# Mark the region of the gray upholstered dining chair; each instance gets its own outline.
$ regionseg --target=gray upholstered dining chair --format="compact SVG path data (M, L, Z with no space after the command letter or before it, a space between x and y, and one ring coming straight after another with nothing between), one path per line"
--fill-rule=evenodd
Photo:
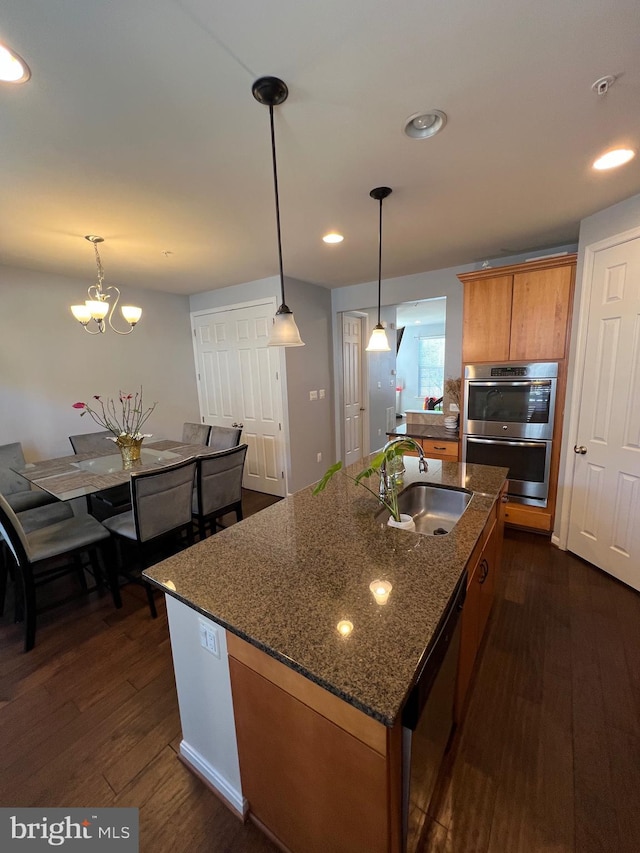
M25 625L25 651L30 651L35 643L37 607L36 588L72 573L76 573L82 592L88 591L81 557L86 552L90 558L90 565L94 571L98 588L103 586L103 567L100 563L99 551L110 539L109 533L104 526L90 515L72 516L27 532L6 499L0 494L0 533L9 552L9 559L13 558L16 582L20 591ZM121 607L121 603L113 559L107 559L104 564L115 607ZM0 563L0 603L3 611L8 572L7 561Z
M153 554L151 547L158 544L161 538L185 533L188 544L193 544L192 511L192 498L196 468L196 459L190 458L171 465L148 471L132 472L130 481L131 511L114 516L104 520L104 526L119 539L121 544L129 544L135 547L140 571L157 561L158 557ZM134 575L125 565L121 555L119 571L130 581L141 582L140 574ZM148 583L144 583L151 614L154 619L157 615L152 589Z
M4 496L11 507L16 513L59 502L56 498L41 489L31 487L31 483L15 472L15 469L25 468L26 463L20 441L9 444L0 446L0 493Z
M216 520L229 512L235 512L237 521L241 521L243 517L242 508L242 485L243 471L248 447L247 444L197 457L196 484L193 496L193 515L197 521L201 540L205 538L207 527L211 526L215 532Z
M200 423L191 423L187 422L183 424L182 439L183 443L187 444L200 445L206 446L208 444L211 432L211 425Z
M112 432L107 430L97 432L73 435L69 436L69 440L75 454L79 454L89 452L104 452L104 456L115 452L115 446L112 440L114 436Z
M124 512L131 508L130 491L128 484L103 490L87 496L87 510L99 520L103 520L110 516ZM113 433L107 430L89 433L68 436L75 454L90 453L103 453L107 455L119 452L113 441Z
M208 445L211 449L218 451L224 450L238 446L240 442L242 432L242 428L217 426L213 425L211 429L211 434Z

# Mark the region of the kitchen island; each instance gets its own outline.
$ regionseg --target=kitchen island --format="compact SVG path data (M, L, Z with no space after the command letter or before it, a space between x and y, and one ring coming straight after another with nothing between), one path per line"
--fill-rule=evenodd
M145 577L166 593L183 734L181 756L240 814L250 813L278 842L293 851L399 851L401 847L401 736L400 713L458 582L481 541L506 477L505 469L430 460L428 473L419 474L417 460L406 458L405 486L417 480L469 489L474 497L449 535L432 537L391 529L374 518L378 508L375 497L338 474L319 497L306 489L145 571ZM378 604L369 587L377 579L392 585L386 603Z

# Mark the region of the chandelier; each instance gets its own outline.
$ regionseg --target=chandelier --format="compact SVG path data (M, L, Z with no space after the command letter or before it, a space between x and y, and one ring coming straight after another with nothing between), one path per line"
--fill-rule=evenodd
M141 317L142 309L136 306L124 305L120 309L124 319L131 327L126 331L120 331L112 324L112 317L120 297L120 291L116 286L111 285L103 289L104 274L98 250L98 243L104 242L104 238L93 235L88 235L84 238L94 245L98 275L97 283L88 287L87 291L89 297L83 305L72 305L71 310L75 319L79 321L87 333L95 335L106 332L106 321L113 331L121 335L130 334ZM87 327L93 319L98 327L94 330ZM109 301L115 293L115 298L112 303Z

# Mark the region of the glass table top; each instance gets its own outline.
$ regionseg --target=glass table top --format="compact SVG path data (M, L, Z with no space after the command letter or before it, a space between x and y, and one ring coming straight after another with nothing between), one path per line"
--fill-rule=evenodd
M122 471L123 467L122 458L120 452L117 453L85 460L74 461L70 463L72 467L88 472L102 474L108 474ZM180 454L167 450L157 450L142 447L141 450L141 465L151 465L155 463L164 463L171 460L181 458Z

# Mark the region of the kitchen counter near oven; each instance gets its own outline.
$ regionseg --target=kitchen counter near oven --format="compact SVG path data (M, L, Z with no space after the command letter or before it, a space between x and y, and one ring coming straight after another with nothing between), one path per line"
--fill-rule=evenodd
M439 424L407 422L396 426L395 429L386 433L387 437L402 436L408 436L419 440L423 439L432 440L453 441L457 442L459 439L459 429L450 430Z

